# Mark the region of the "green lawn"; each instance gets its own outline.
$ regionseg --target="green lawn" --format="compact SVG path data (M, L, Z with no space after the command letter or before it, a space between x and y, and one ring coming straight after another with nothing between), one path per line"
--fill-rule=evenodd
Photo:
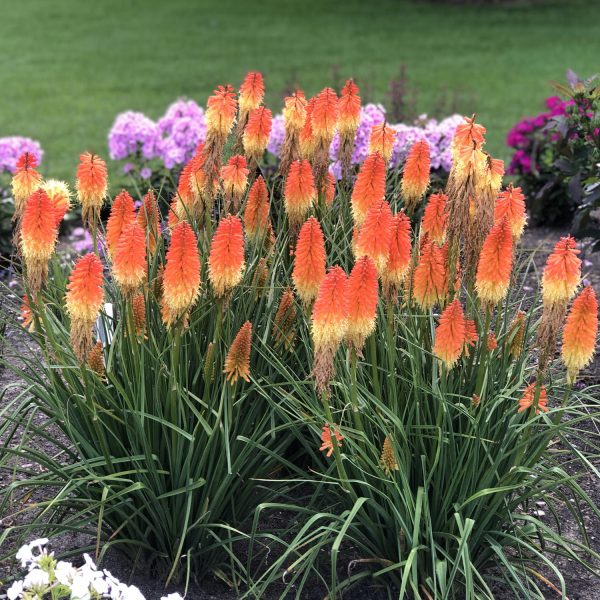
M0 34L4 59L0 67L1 112L0 135L24 134L39 139L45 150L44 173L72 179L79 152L88 149L107 155L106 134L116 114L125 109L141 110L156 119L177 96L187 95L202 104L216 84L230 82L238 86L246 71L254 68L265 73L269 104L279 113L281 90L295 76L309 95L331 82L332 65L340 65L341 77L352 76L368 81L375 99L382 100L390 78L397 72L400 63L405 63L419 92L421 109L430 111L443 88L459 90L467 100L460 108L465 113L476 112L489 130L489 150L506 158L505 132L520 117L537 111L543 98L550 93L549 81L562 79L568 67L585 76L600 69L600 3L587 0L542 1L530 5L499 8L441 6L422 1L380 0L264 0L260 2L237 0L15 0L4 4Z

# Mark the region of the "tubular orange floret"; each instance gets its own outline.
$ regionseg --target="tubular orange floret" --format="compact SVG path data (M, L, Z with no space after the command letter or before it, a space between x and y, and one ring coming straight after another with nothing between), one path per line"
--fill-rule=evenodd
M364 345L367 338L375 329L378 299L378 283L377 272L373 260L367 256L363 256L356 261L348 280L348 300L349 304L348 325L346 336L346 340L355 351L360 352Z
M145 280L147 267L146 260L146 254L145 233L141 226L134 221L124 226L113 253L113 258L112 273L115 280L124 295L130 295L134 293L141 287Z
M308 305L315 299L325 275L326 258L324 237L319 223L316 218L310 217L301 228L296 244L294 264L292 278L298 294L304 304Z
M326 87L316 96L311 116L313 134L317 142L328 148L332 141L336 131L339 114L339 101L336 93L332 88Z
M149 190L147 194L143 197L141 206L139 208L137 216L137 221L144 231L147 236L148 251L152 254L155 252L160 234L160 218L157 200L152 190Z
M32 333L35 329L35 324L31 307L29 297L26 293L22 298L22 303L20 311L20 319L22 327L26 329Z
M225 359L225 366L224 371L226 378L233 386L240 377L249 383L250 379L250 360L252 329L252 325L250 321L246 321L240 329L233 341Z
M465 341L463 349L465 356L469 356L470 348L474 346L478 342L479 337L476 324L473 319L465 319Z
M239 89L239 106L241 115L259 107L263 101L265 90L263 75L259 72L248 72L242 84Z
M485 143L484 136L486 132L485 127L475 122L475 116L471 117L464 117L465 121L457 126L453 140L453 149L464 147L469 148L479 148Z
M283 345L285 349L290 350L293 348L296 332L295 324L297 313L294 301L294 294L292 288L286 288L283 293L276 313L274 318L273 335L275 346Z
M304 123L304 124L299 134L299 148L301 157L308 160L312 159L315 149L315 139L313 131L312 118L312 114L316 100L315 96L308 101Z
M351 198L352 211L355 224L361 226L370 207L377 202L383 200L385 195L386 177L386 167L384 159L380 154L376 153L368 156L361 166L354 186Z
M466 326L464 314L460 300L456 299L445 308L440 317L439 323L435 331L435 340L433 350L434 355L442 361L448 369L452 368L462 354L465 345L466 337Z
M334 450L334 445L332 437L332 430L329 424L323 425L321 436L321 441L322 443L319 449L321 451L327 451L326 456L329 457L331 456ZM342 445L344 437L339 430L338 426L334 424L333 427L333 436L336 441L336 445L339 449Z
M192 170L196 167L195 162L193 157L183 168L180 174L177 189L177 193L182 203L190 210L196 200L191 182Z
M537 382L533 382L527 386L519 402L519 407L517 412L520 413L534 406L535 402L535 398L537 391ZM545 386L542 384L539 391L535 412L537 415L541 411L548 412L547 401L547 394Z
M41 185L42 189L46 192L54 208L55 225L58 227L66 214L70 207L70 195L71 193L68 185L66 182L52 179L46 181Z
M20 218L25 206L25 204L30 195L42 184L42 177L36 169L37 165L37 158L29 152L26 152L18 158L16 165L16 170L12 178L12 193L15 205L15 219Z
M446 232L448 217L446 204L448 199L447 195L441 193L436 194L431 194L425 208L421 224L421 232L428 234L430 239L440 245L444 243L446 236Z
M246 156L258 162L262 157L266 149L269 140L272 124L272 112L267 108L263 106L251 110L248 117L248 121L245 127L243 135L243 145Z
M353 79L348 79L341 91L339 102L339 108L338 129L341 136L349 136L353 138L356 132L360 122L361 106L361 101L359 89Z
M115 198L111 207L110 215L106 227L106 240L108 255L112 257L117 247L121 234L126 226L135 221L135 207L134 200L126 190L122 190Z
M411 214L421 198L425 193L429 185L430 177L430 151L428 143L423 140L414 143L409 152L403 169L402 186L402 192L408 213Z
M249 171L245 157L238 155L231 156L226 165L221 168L221 178L226 201L233 201L234 209L237 212L242 197L245 191L248 181L248 177Z
M307 101L302 90L296 90L292 95L285 98L285 106L283 110L283 114L285 122L286 131L290 130L299 133L305 124L307 113Z
M356 243L355 250L357 256L367 255L373 259L378 273L380 277L384 276L389 256L392 241L394 220L389 204L385 200L381 200L371 206L359 231Z
M187 220L187 216L183 210L183 204L178 195L175 195L171 200L169 207L167 218L167 224L169 229L173 230L176 225L183 220Z
M489 306L497 304L505 297L508 291L513 261L513 240L509 222L505 218L495 224L484 241L476 273L475 288L480 299Z
M489 332L486 342L487 349L490 353L498 347L498 342L494 332Z
M197 299L200 288L200 259L196 236L190 225L186 222L181 222L174 228L170 245L166 255L166 264L163 275L163 302L166 306L167 325L171 326L184 316Z
M397 293L399 287L402 283L408 272L411 258L411 228L410 221L404 213L400 212L393 216L392 227L392 233L388 258L386 265L381 276L385 294L388 300L393 300Z
M236 117L237 103L234 90L230 84L225 86L219 86L208 99L207 104L207 109L205 113L205 120L207 128L207 137L216 138L223 140L228 136L232 129Z
M334 177L332 173L328 171L327 173L325 185L325 202L327 206L331 206L335 198L336 183Z
M92 328L98 316L104 300L103 287L103 267L99 258L94 253L88 253L76 262L69 277L66 296L66 308L71 321L71 342L74 353L80 362L84 363L93 343Z
M594 354L598 329L598 304L595 292L591 286L586 286L575 299L565 324L563 332L563 341L561 355L567 370L568 383L573 383L579 371L590 363Z
M505 217L509 222L514 240L516 241L520 239L523 233L526 222L526 214L525 199L520 187L513 188L512 182L505 191L501 192L496 201L494 218L497 221Z
M413 278L412 291L414 299L422 308L429 309L435 305L443 303L448 290L448 274L446 266L445 251L436 244L426 239L422 246L418 263L413 273Z
M244 260L244 240L241 219L234 215L230 215L220 221L212 240L208 262L209 277L215 296L219 298L226 296L241 281L245 265Z
M245 231L249 239L256 240L260 240L267 233L269 222L269 213L270 207L269 196L266 184L264 179L261 174L255 181L249 192L244 212L244 225Z
M311 166L308 160L298 160L292 162L286 178L284 192L284 199L286 212L292 228L296 228L303 220L316 199L316 190Z
M575 293L581 279L581 261L578 257L579 251L576 246L576 240L570 236L560 238L555 247L553 252L548 259L542 276L542 294L544 305L550 306L558 304L566 305Z
M84 223L91 224L99 218L99 214L108 190L108 175L105 161L99 156L90 152L86 152L80 155L80 163L77 169L76 180L76 188L79 201L82 206L82 215Z
M384 122L383 123L374 125L371 130L369 140L369 146L368 150L369 154L377 153L381 154L387 164L391 159L394 146L397 137L397 133L388 123Z

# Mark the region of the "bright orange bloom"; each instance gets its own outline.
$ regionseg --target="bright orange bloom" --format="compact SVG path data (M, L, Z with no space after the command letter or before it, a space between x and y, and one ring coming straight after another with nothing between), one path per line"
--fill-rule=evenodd
M513 260L513 239L509 223L505 218L495 223L483 244L477 269L475 284L475 288L480 299L490 305L495 305L503 299L508 291Z
M22 327L32 332L35 330L35 323L33 318L33 314L31 308L29 297L25 294L22 298L21 312L20 317Z
M269 140L272 124L272 112L267 108L262 106L252 110L249 115L248 120L243 135L243 145L246 155L257 161L261 159L266 149Z
M336 185L335 179L332 173L328 171L327 175L325 191L325 202L328 207L333 203L335 197L335 193Z
M291 224L299 224L305 217L316 199L316 192L313 175L310 163L306 160L297 160L292 162L285 182L284 195L285 209Z
M15 204L15 215L18 219L22 213L26 202L29 197L42 183L42 176L36 171L37 161L36 156L26 151L24 154L20 156L16 164L16 170L12 180L12 192Z
M316 140L314 135L312 121L312 115L316 99L314 96L309 101L306 107L306 112L304 124L299 134L299 141L301 156L306 159L311 159L314 153Z
M382 155L387 164L391 160L393 149L397 136L397 132L390 125L385 122L373 126L370 133L368 154L378 153Z
M362 225L368 211L373 204L384 199L386 187L386 165L383 157L379 154L371 154L365 160L361 166L354 186L351 198L352 209L354 220L357 225Z
M477 342L479 338L476 324L473 319L465 319L465 343L464 347L465 355L469 356L469 347L473 347Z
M260 239L267 231L269 223L269 212L270 208L269 195L266 184L261 174L255 181L249 192L244 212L244 225L247 236L251 239Z
M356 242L356 256L366 255L372 258L375 264L379 276L383 276L385 272L389 256L394 230L394 219L389 204L384 199L372 205L368 212L364 222L359 231L358 238Z
M147 268L146 259L145 231L136 221L131 221L125 225L113 249L113 260L112 273L115 280L121 289L123 293L127 295L132 294L140 288L144 282Z
M321 439L322 443L321 447L318 449L321 451L327 450L326 456L329 457L333 454L334 449L330 426L327 423L322 429ZM342 445L342 441L344 438L335 424L333 427L333 432L336 440L336 444L339 449Z
M260 72L248 72L239 90L239 105L241 113L246 113L259 107L263 100L265 91L263 76Z
M290 131L299 132L304 127L306 119L307 103L304 93L300 90L296 90L292 96L285 97L285 106L283 110L283 114L285 122L285 128Z
M243 195L247 185L249 171L247 167L247 163L245 157L238 155L230 157L226 165L221 168L221 177L225 196L230 197L235 200L240 199Z
M182 203L186 206L187 210L190 210L195 200L194 191L191 182L192 170L197 166L193 157L183 168L180 174L177 189L177 193Z
M594 354L598 329L598 304L595 292L591 286L587 286L575 299L565 324L563 332L563 342L561 354L564 363L567 368L569 382L573 383L579 371L590 363Z
M448 276L444 254L444 250L434 243L426 240L422 247L418 263L413 274L413 283L412 290L415 301L424 309L429 309L437 303L442 303L446 296L448 289Z
M66 214L70 207L70 191L67 183L57 180L51 179L44 182L41 187L47 194L54 208L55 216L55 224L58 227Z
M82 215L84 222L90 224L97 219L107 193L108 187L108 174L105 161L98 155L87 152L80 155L80 163L77 169L76 188L79 201L82 206Z
M198 250L196 235L189 224L184 221L177 225L173 231L169 248L166 255L166 264L163 276L163 301L167 307L168 325L171 325L183 316L194 303L199 295L200 285L200 258Z
M175 195L171 200L168 213L167 220L168 227L171 231L180 221L187 219L187 215L183 212L183 204L178 195Z
M445 240L448 216L446 205L448 198L444 193L432 194L431 195L425 208L421 224L421 232L428 234L430 239L438 244L443 244Z
M516 241L521 238L526 222L526 216L525 199L520 187L513 188L512 182L505 191L501 192L496 201L494 218L496 222L506 217L510 225L513 237Z
M456 299L445 308L440 317L439 323L435 331L435 340L433 350L434 355L442 361L448 369L452 368L462 354L465 343L465 319L463 309L458 299Z
M361 99L359 93L359 89L352 79L348 79L341 91L339 102L339 113L338 128L341 136L348 135L354 136L357 130L360 121L361 107Z
M316 97L312 113L312 128L315 139L323 145L329 147L337 129L337 123L339 115L339 103L338 98L334 90L330 88L324 88Z
M111 258L115 251L124 228L136 220L134 200L126 190L122 190L115 198L112 205L106 229L106 240L108 253Z
M225 366L224 371L226 378L233 386L240 377L249 383L250 379L250 360L252 329L252 325L250 321L246 321L237 334L232 343L225 360Z
M144 337L146 326L146 306L144 294L140 292L134 296L131 302L133 322L136 335L139 338Z
M542 295L544 304L550 306L557 304L566 304L574 295L581 278L581 261L577 256L580 252L576 247L576 242L574 238L569 236L561 238L555 246L553 253L548 258L542 277Z
M534 405L537 385L537 383L533 382L527 386L522 397L519 402L519 408L517 412L520 413L530 408ZM545 386L541 385L535 413L537 414L541 411L548 412L547 403L547 394Z
M244 239L241 219L233 214L220 221L212 240L208 262L209 272L209 277L215 296L219 298L226 295L241 281L245 265L244 260Z
M325 275L326 265L325 243L321 228L316 218L310 217L301 228L296 244L294 266L292 274L293 281L299 296L304 303L308 305L315 299Z
M429 186L430 176L430 151L428 143L424 140L414 143L410 150L405 163L403 171L402 186L402 192L408 212L411 212L424 194Z
M484 142L484 137L486 130L484 126L475 123L475 116L471 118L465 117L465 122L459 125L456 129L452 144L456 147L479 148Z
M143 197L141 206L139 208L137 216L137 222L146 233L148 242L148 249L151 254L155 252L160 234L160 218L157 201L153 191L149 190L147 194Z
M207 104L207 109L205 113L205 120L207 128L207 136L222 138L226 138L231 131L236 117L237 103L232 85L219 86L208 99Z
M497 338L493 332L489 332L486 344L487 345L487 349L490 353L491 352L497 348L498 346Z
M348 280L348 295L349 303L348 326L346 337L351 346L360 351L369 335L374 331L376 321L378 298L378 283L377 272L373 260L367 256L363 256L356 261Z
M392 227L392 233L388 258L385 269L382 274L382 283L389 293L392 287L398 287L404 279L409 269L411 257L411 228L410 221L404 213L400 212L393 216Z
M348 278L342 267L334 266L329 269L319 288L316 300L313 307L312 316L312 333L315 349L323 347L330 347L337 348L342 341L347 331L349 310L348 285Z

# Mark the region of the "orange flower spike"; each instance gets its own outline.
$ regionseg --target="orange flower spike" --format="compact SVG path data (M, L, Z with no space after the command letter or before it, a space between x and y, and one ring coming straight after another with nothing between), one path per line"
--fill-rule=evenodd
M245 265L244 260L244 239L241 219L233 214L220 221L212 240L208 262L209 277L215 296L220 299L225 296L241 281Z
M437 303L442 302L446 295L448 286L447 273L443 249L433 242L425 241L422 247L419 260L413 274L413 285L412 290L415 301L424 309L429 309Z
M130 295L134 293L141 287L144 282L147 268L146 259L146 254L145 233L141 226L134 221L124 226L124 227L113 251L113 258L112 273L115 280L124 295Z
M136 217L134 200L126 190L122 190L115 198L112 205L106 228L106 243L109 256L112 257L116 249L122 233L126 226L135 221Z
M444 243L446 236L446 232L448 216L446 206L448 198L444 193L432 194L431 195L425 208L421 224L421 232L428 234L430 239L434 242L440 245Z
M440 317L439 323L435 331L435 340L433 350L434 355L444 363L447 369L451 369L455 364L461 355L465 344L466 324L463 309L458 299L456 299L445 308Z
M196 162L193 157L183 168L180 174L177 189L177 193L182 203L190 210L195 201L191 179L192 177L192 170L196 168Z
M488 334L486 345L487 345L487 349L490 353L491 352L497 348L498 344L497 339L493 331Z
M465 338L464 351L466 356L470 355L469 354L469 348L475 345L479 339L477 328L475 321L471 319L465 319Z
M300 155L305 159L311 159L315 150L315 138L313 130L312 115L316 100L315 96L309 100L306 109L304 124L299 134Z
M354 136L358 128L360 122L361 106L361 101L359 89L352 79L348 79L341 91L339 102L339 110L338 129L341 136L350 135Z
M393 150L397 137L397 132L388 124L385 122L383 123L374 125L371 130L369 141L369 154L378 153L382 155L387 165L391 159Z
M13 197L15 204L15 217L18 218L22 214L26 202L29 197L42 183L42 177L36 169L37 165L37 158L29 152L26 152L17 159L15 175L14 173L11 184Z
M457 126L453 140L453 147L480 148L485 142L484 136L486 132L486 128L479 124L475 123L475 117L470 118L465 117L465 121Z
M99 218L99 214L107 194L108 186L108 174L105 161L98 155L87 152L80 155L80 163L77 169L76 180L76 189L79 201L82 206L82 216L85 223L90 224Z
M265 90L263 75L259 72L248 72L242 84L239 89L239 107L241 113L247 113L259 107L263 101Z
M138 293L133 298L131 303L133 320L136 336L140 338L144 337L146 328L146 305L144 293Z
M533 382L527 386L522 397L519 402L519 407L517 412L520 413L530 408L534 405L536 392L537 383ZM548 402L546 389L543 384L540 389L539 396L535 413L537 414L541 411L548 412L547 403Z
M329 146L336 132L339 115L339 100L334 90L330 88L324 88L316 97L312 113L312 126L313 134L316 140L325 146Z
M168 227L171 231L181 220L186 220L187 216L183 211L182 203L178 195L175 195L171 200L168 213L167 220Z
M207 109L205 113L205 120L207 128L207 136L222 138L226 138L231 131L235 121L237 108L237 102L232 85L225 86L219 86L208 99L207 104Z
M327 206L331 206L335 198L336 184L335 179L332 173L328 171L327 176L325 192L325 202Z
M328 450L326 456L330 457L334 451L334 447L331 433L331 429L328 423L322 429L321 440L322 444L319 450L322 451ZM342 446L342 440L345 438L334 424L333 431L336 442L338 448Z
M342 341L347 331L349 310L348 287L348 277L342 268L334 265L326 274L319 288L312 312L312 334L316 353L318 349L326 347L336 349Z
M243 135L243 143L244 151L248 157L258 161L262 158L266 149L270 136L272 124L272 112L267 108L263 106L251 110L248 119Z
M225 366L224 371L226 378L232 385L236 383L239 378L241 378L248 382L250 381L250 360L252 329L252 325L250 321L246 321L237 334L232 343L225 360Z
M384 199L386 186L386 167L384 159L380 154L376 153L368 156L361 166L354 186L351 198L351 203L354 220L357 225L362 225L368 211L373 204Z
M44 182L41 187L47 194L54 208L55 218L55 223L57 227L59 226L70 207L70 197L71 193L67 184L62 181L52 179Z
M513 188L512 182L505 191L501 192L496 201L494 218L496 222L505 217L509 222L514 240L517 241L521 238L526 224L526 214L525 199L520 187Z
M299 224L305 217L307 213L316 200L316 190L312 171L310 163L306 160L298 160L292 162L285 182L284 195L285 209L291 224Z
M492 306L501 301L507 295L513 263L513 240L510 225L506 219L502 219L493 226L483 244L478 265L475 282L475 289L480 299L485 303Z
M394 219L389 204L384 200L372 205L368 212L364 222L359 231L356 246L356 252L357 256L367 255L373 259L379 276L383 277L386 269L392 242Z
M378 283L377 272L373 260L367 256L363 256L356 261L348 280L348 298L349 304L348 325L346 339L356 351L360 351L364 345L366 340L375 328L378 299Z
M567 369L567 375L569 383L573 383L579 371L590 363L594 355L598 330L598 304L595 292L591 286L586 286L575 299L565 324L563 332L563 341L561 353L562 359Z
M141 206L139 208L137 216L137 222L147 234L148 245L148 249L151 254L155 252L160 234L160 218L157 201L153 191L149 190L147 194L143 197Z
M270 208L269 195L265 181L260 174L252 186L249 192L244 212L244 227L248 238L255 240L260 239L267 231L269 223L269 214Z
M285 98L285 105L283 112L286 130L292 131L297 133L301 131L305 124L307 116L307 101L304 94L301 90L296 90L293 95Z
M388 258L385 269L382 274L382 281L385 287L389 289L392 285L396 287L400 285L408 272L410 264L412 247L411 242L411 226L410 221L404 213L400 212L393 216L392 229L392 233Z
M401 187L407 210L411 212L425 193L429 185L430 179L430 151L428 143L423 140L414 143L409 152L404 167Z
M221 177L225 195L237 200L243 196L248 182L248 177L249 171L245 157L238 155L230 157L226 165L221 168Z
M574 295L580 282L581 274L581 261L578 257L579 251L576 247L576 242L574 238L568 236L560 239L547 261L542 278L542 294L544 305L566 304Z
M171 325L183 316L195 302L199 294L200 288L200 259L196 236L190 225L185 221L178 224L173 231L169 248L166 255L166 264L163 275L163 301L167 307L166 313L171 320L166 325Z
M324 237L319 223L316 218L310 217L301 228L296 245L292 278L299 297L305 305L309 305L316 297L326 272L326 258Z

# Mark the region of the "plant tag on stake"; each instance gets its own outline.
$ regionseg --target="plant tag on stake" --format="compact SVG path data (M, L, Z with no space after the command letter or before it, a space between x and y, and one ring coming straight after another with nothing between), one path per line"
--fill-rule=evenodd
M97 317L96 328L98 337L102 342L104 347L108 346L112 343L112 339L114 331L113 304L111 303L105 303L103 312Z

